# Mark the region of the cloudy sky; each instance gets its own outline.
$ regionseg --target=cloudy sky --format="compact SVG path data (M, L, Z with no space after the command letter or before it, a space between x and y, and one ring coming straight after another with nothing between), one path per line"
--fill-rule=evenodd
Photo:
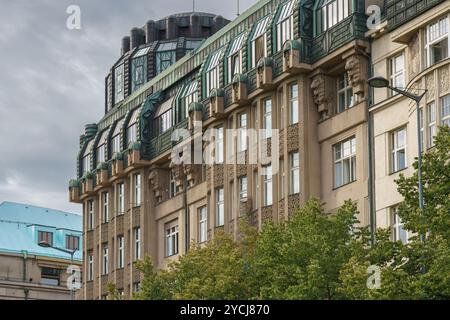
M120 50L120 40L135 26L143 26L148 19L156 20L173 13L192 11L192 0L0 0L0 46L1 50L0 69L0 201L15 201L79 213L82 206L68 203L68 181L75 176L76 156L78 151L79 137L86 123L97 122L103 114L104 98L104 78L109 68L118 57ZM211 0L196 0L197 11L212 12L233 20L236 14L236 5L235 1ZM70 5L78 5L81 9L81 30L70 30L66 28L66 21L69 16L66 11ZM241 12L254 4L258 0L240 0Z

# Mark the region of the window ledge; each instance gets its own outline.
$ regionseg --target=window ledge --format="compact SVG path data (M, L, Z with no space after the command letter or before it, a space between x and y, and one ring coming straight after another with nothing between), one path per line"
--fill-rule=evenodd
M356 182L357 182L357 179L353 181L347 183L333 188L332 190L334 191L340 189Z

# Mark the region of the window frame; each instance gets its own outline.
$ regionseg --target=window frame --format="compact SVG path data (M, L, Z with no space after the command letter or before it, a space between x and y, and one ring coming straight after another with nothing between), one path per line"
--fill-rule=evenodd
M273 205L273 183L272 164L265 166L262 167L264 171L264 178L263 182L264 190L264 205L265 207Z
M357 155L356 140L356 136L352 136L337 143L332 146L333 156L333 183L334 189L337 189L357 181L357 160L356 162ZM344 162L348 161L349 165L349 169L348 171L349 175L347 183L345 177ZM341 184L338 184L336 179L337 175L337 165L340 165L341 171ZM344 150L345 143L350 143L350 152L348 155L344 155ZM337 159L337 147L339 147L339 153L340 157Z
M450 128L450 94L443 96L440 99L440 118L441 116L440 122L442 126L449 126Z
M102 219L103 223L108 223L109 221L109 192L107 191L104 192L103 191L101 195L102 199Z
M243 175L245 176L241 176L238 178L239 182L239 199L242 203L243 202L247 201L248 197L248 180L247 175Z
M428 139L427 144L428 148L431 148L435 146L434 137L436 136L437 132L437 113L436 104L434 101L428 104L427 105L427 127Z
M106 275L109 274L109 250L108 246L104 246L102 250L102 275Z
M225 198L224 187L218 187L220 188L216 188L215 192L216 202L216 218L215 225L216 227L220 227L224 226L225 222L225 208L224 204L225 202Z
M133 231L134 239L134 261L137 261L141 259L141 245L140 247L141 241L141 229L140 227L136 227Z
M95 225L94 208L94 200L88 200L87 205L88 203L88 209L87 207L88 213L88 218L87 227L88 231L90 231L94 230Z
M405 82L406 81L405 76L406 75L405 70L405 56L404 51L400 51L402 52L398 53L390 58L389 59L389 81L391 86L395 88L405 89ZM397 62L400 57L402 58L401 68L400 71L396 71L398 66ZM398 93L394 91L389 89L389 96L391 97L397 95ZM398 77L402 79L400 86L397 82Z
M66 249L67 249L75 251L80 250L80 237L75 235L66 235Z
M300 192L300 155L299 151L296 151L289 154L290 174L290 195L299 194Z
M289 84L289 109L290 107L289 114L289 125L293 125L299 123L300 110L299 109L299 87L297 82L296 82ZM295 91L292 89L296 87L296 97L293 93L295 92Z
M273 107L272 98L268 98L263 100L263 128L265 129L264 138L267 139L271 138L273 133L273 129L272 116ZM269 104L267 103L270 102Z
M176 255L179 254L179 228L177 224L176 225L172 225L168 227L166 225L165 232L165 257L168 258ZM169 249L173 250L169 252Z
M140 207L142 203L141 191L142 189L142 178L141 173L137 173L133 174L133 193L134 207Z
M208 221L207 207L205 206L201 206L203 207L198 208L198 243L203 243L207 241L208 237L208 230L207 219Z
M338 76L337 83L337 102L336 107L337 105L336 113L339 114L345 111L354 107L355 103L353 88L349 80L348 74L346 72ZM341 103L341 99L340 99L343 94L344 100L344 104L342 107ZM342 82L343 86L341 88L341 84ZM350 95L349 97L349 93L351 93Z
M403 126L390 132L391 154L390 160L391 166L391 174L393 174L404 170L408 168L407 161L407 127ZM398 156L401 151L405 152L404 153L404 167L399 166L399 156ZM398 134L404 130L404 145L399 145L399 138Z
M117 235L117 269L123 269L125 266L125 252L124 250L125 246L125 242L124 244L125 239L123 235L119 235L118 237Z
M87 263L88 263L87 277L87 281L89 282L94 280L94 256L91 252L89 255L88 253L88 259Z
M125 214L125 186L124 182L121 182L117 184L117 206L116 215L119 216Z
M38 230L38 244L42 242L44 242L50 244L50 246L53 246L53 232L48 231Z
M424 38L425 46L424 48L425 52L425 57L426 67L430 67L450 57L450 16L448 14L444 16L427 25L425 29L425 34ZM433 46L446 40L447 42L447 56L438 61L432 61L431 50ZM445 25L446 29L446 33L438 34L437 38L431 39L431 33L436 31L440 33L442 31L440 30L441 26L440 23L446 19ZM432 28L437 26L437 30L432 30Z

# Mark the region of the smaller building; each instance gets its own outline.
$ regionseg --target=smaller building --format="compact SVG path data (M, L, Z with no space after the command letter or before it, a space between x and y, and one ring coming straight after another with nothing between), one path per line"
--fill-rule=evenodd
M67 281L70 275L67 270L71 264L81 268L82 254L82 217L79 215L46 208L8 202L2 202L0 206L0 300L59 300L70 299L71 295L67 285ZM76 250L73 256L73 264L70 254L50 247L43 247L38 244L45 242L51 246L68 251Z

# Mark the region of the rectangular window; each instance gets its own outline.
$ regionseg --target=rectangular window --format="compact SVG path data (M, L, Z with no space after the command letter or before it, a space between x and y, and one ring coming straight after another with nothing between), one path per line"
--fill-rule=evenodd
M242 73L242 64L241 62L242 52L241 50L245 34L241 34L241 35L234 39L230 48L230 50L228 54L228 83L231 83L233 79L234 75Z
M223 127L220 127L216 128L216 135L215 140L216 138L215 145L215 163L218 164L222 164L224 161L224 132Z
M122 269L120 268L124 268L125 264L124 257L124 236L118 236L117 239L117 268Z
M120 142L120 134L115 136L112 139L112 153L113 155L121 151Z
M140 292L141 288L141 283L139 282L137 282L133 284L133 292L137 293Z
M91 169L91 158L90 153L82 158L82 169L83 173L89 172Z
M251 69L257 66L258 61L262 58L267 56L266 39L266 33L267 27L271 16L267 16L255 24L255 25L252 37L250 38L251 44L251 50L252 54L251 58Z
M88 230L93 230L94 228L94 202L93 200L89 200L87 204L88 206Z
M348 76L346 72L339 77L338 82L338 108L337 113L340 113L352 107L354 102L353 99L353 88L349 82Z
M119 183L117 186L117 215L121 215L125 213L125 198L124 183Z
M199 243L203 243L207 241L207 210L206 206L205 206L198 209L198 231L199 233L198 238L199 236L198 241Z
M141 174L137 173L139 174L135 174L133 178L134 182L134 205L136 206L140 206L141 204Z
M122 64L114 69L115 83L115 105L123 100L124 100L124 65L122 62Z
M178 225L177 225L167 228L166 229L166 257L170 257L175 255L178 254L179 250L179 240L178 238L179 234Z
M93 272L94 274L94 258L92 254L89 254L88 259L88 270L87 275L88 281L93 281L94 277Z
M449 126L450 128L450 95L448 95L441 98L441 120L442 126Z
M290 154L290 183L291 181L290 188L290 194L296 194L300 192L300 164L299 153L295 152Z
M390 78L389 76L391 86L393 87L400 88L405 88L405 73L404 58L404 54L402 51L402 53L394 57L389 60L389 70ZM390 90L389 93L392 96L396 94L394 91Z
M431 66L449 57L449 51L450 47L449 38L449 17L447 16L427 26L426 34L425 39L425 48L427 67Z
M393 223L392 230L392 235L393 241L400 241L404 244L407 244L409 238L408 231L404 229L404 225L400 218L398 214L398 208L394 208L390 211L392 211L392 219Z
M212 90L220 87L220 83L219 79L220 73L220 59L222 54L222 50L219 50L212 54L210 59L208 63L208 67L206 69L206 92L207 96L209 96Z
M171 198L175 197L178 193L179 192L179 188L176 183L176 180L175 171L171 170L173 171L170 171L170 183L169 187L170 187L169 193L170 197Z
M298 93L298 84L294 84L290 85L290 123L288 124L292 125L295 124L299 122L299 114Z
M184 114L179 117L179 121L180 121L188 117L189 113L188 111L191 104L198 101L198 97L197 93L198 83L195 79L187 86L181 98L181 102L183 105L182 111L183 109L184 113Z
M140 247L141 239L141 230L139 227L134 229L134 257L135 261L140 260L141 258L141 245Z
M406 138L407 140L406 132L406 128L401 128L391 133L391 148L392 146L391 155L391 169L393 173L402 170L406 168Z
M103 192L102 195L102 209L103 219L103 223L105 223L109 222L109 193L107 192Z
M264 204L265 206L269 206L273 204L273 190L272 181L273 177L272 172L272 166L271 165L263 167L264 173Z
M109 272L109 251L108 247L105 246L103 249L102 273L103 275L107 275Z
M436 127L436 106L434 102L433 102L427 105L427 116L428 136L428 147L430 148L434 146L434 138L437 132Z
M224 225L224 188L220 188L216 189L216 227L219 227Z
M168 68L173 64L176 62L176 51L175 51L177 44L176 42L173 42L169 43L161 43L157 51L155 56L156 58L156 74L159 74Z
M38 231L38 244L41 243L50 244L48 245L53 246L53 234L52 232Z
M246 201L248 196L247 190L248 190L247 176L243 176L239 178L239 199L242 201Z
M137 141L137 124L135 123L133 124L127 128L127 145L130 146L130 144Z
M352 4L351 0L336 0L332 1L324 1L324 6L318 11L316 29L317 27L317 34L327 31L327 30L343 20L348 17L351 12Z
M352 182L356 181L356 139L357 138L353 137L349 139L337 144L333 146L334 154L334 184L335 188L345 185Z
M264 101L263 108L263 125L265 130L265 138L267 139L272 137L272 99L268 99Z
M61 271L60 269L45 267L41 267L41 279L40 283L43 285L54 286L59 286L60 284L60 277Z
M161 134L171 129L172 125L172 110L170 110L165 112L156 118L154 122L154 125L156 125L156 127L155 131Z
M81 239L77 236L70 235L66 235L66 248L70 250L79 250L79 239Z
M258 172L256 169L253 173L253 200L253 207L256 209L258 209L259 203L259 177Z
M285 179L284 160L285 159L280 159L279 166L280 164L279 177L279 185L280 195L280 199L282 199L284 198L285 190L285 185L284 187Z
M238 148L238 152L241 152L247 150L247 114L243 114L239 115L239 130L238 137L239 141Z
M97 148L97 165L101 163L105 162L105 145L103 144Z

